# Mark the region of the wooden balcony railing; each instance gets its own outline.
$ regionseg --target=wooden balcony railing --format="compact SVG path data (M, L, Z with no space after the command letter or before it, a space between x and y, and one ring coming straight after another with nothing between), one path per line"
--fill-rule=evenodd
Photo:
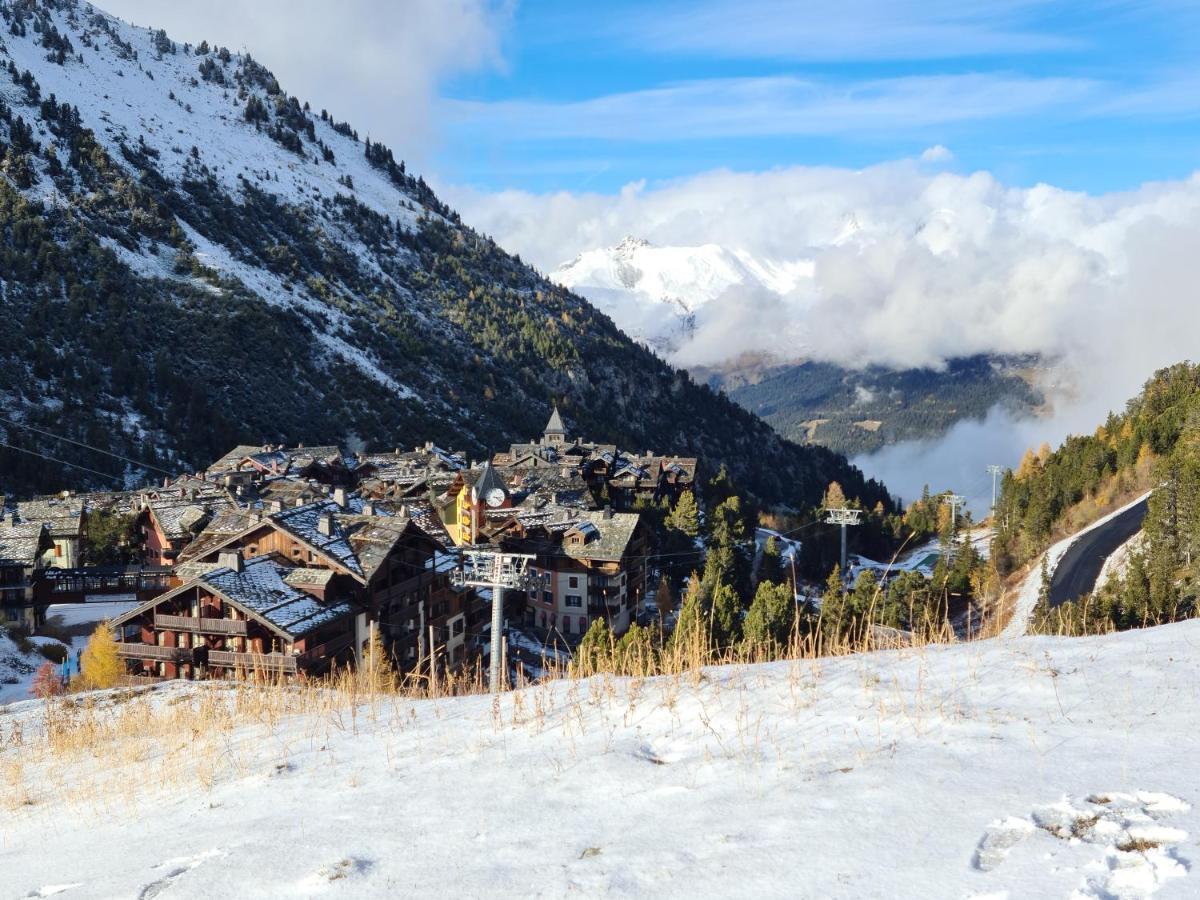
M118 656L126 658L172 662L190 662L192 658L192 649L186 648L168 647L148 644L117 642Z
M232 635L247 635L247 622L243 620L237 620L222 618L188 617L163 614L154 614L154 624L156 629L162 629L202 633Z
M257 671L293 673L297 672L297 660L295 656L280 654L261 654L211 650L208 653L208 665L242 669L250 672Z
M306 651L303 655L303 659L314 661L335 655L353 644L354 637L352 633L329 640Z

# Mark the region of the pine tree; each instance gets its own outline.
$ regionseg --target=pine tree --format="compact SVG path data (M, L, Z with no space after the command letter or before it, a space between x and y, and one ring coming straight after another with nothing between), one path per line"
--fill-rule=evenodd
M684 658L696 650L707 652L709 637L708 619L705 608L705 592L699 575L693 572L688 581L688 585L670 641L670 649Z
M773 656L777 655L780 649L789 643L796 620L796 607L792 590L788 586L765 581L760 583L743 624L744 641L750 648L763 650Z
M764 545L758 572L758 578L760 582L769 582L778 583L783 580L783 572L781 556L777 539L772 535L767 540Z
M847 500L842 487L838 482L835 481L830 483L826 491L822 504L825 509L832 509L843 508L847 506Z
M571 673L576 677L588 677L598 672L610 670L613 657L613 639L606 620L602 617L597 617L592 623L576 650L571 663Z
M654 649L649 630L633 623L617 643L614 652L615 668L619 674L636 676L647 675L654 671Z
M736 591L730 584L717 584L712 594L711 615L711 635L715 644L720 647L730 646L739 640L741 629L741 601Z
M125 666L118 654L118 649L107 622L102 622L94 631L82 652L81 661L81 684L88 689L102 689L114 686L125 673Z
M666 521L667 526L686 535L690 538L696 538L700 533L698 508L693 493L685 490L680 496Z

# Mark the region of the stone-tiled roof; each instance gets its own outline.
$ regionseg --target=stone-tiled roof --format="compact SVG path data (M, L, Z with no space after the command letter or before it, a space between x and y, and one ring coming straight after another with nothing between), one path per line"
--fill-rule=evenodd
M27 523L43 523L47 525L52 537L76 537L82 534L84 502L75 496L67 498L50 498L17 502L15 506L18 519Z
M0 523L0 565L31 567L35 565L47 530L45 524L40 522L13 523L6 520Z
M640 518L637 513L609 513L607 517L602 513L584 513L564 535L569 538L571 531L584 532L586 542L576 545L565 538L562 551L571 558L619 561L626 552Z
M344 602L326 604L289 583L288 577L297 571L271 555L247 560L239 572L227 567L220 567L200 577L197 581L222 595L241 607L262 617L290 636L299 637L353 612L351 606Z
M271 514L269 518L280 527L308 545L313 547L359 576L364 576L363 568L348 540L344 530L337 521L337 515L344 510L331 500L323 500ZM322 515L333 516L331 535L321 534L319 523Z
M387 517L344 514L336 516L336 527L344 534L356 560L359 572L365 580L369 581L402 537L409 525L408 519L401 517Z
M199 535L179 552L178 561L183 563L199 559L213 552L254 525L261 522L261 514L235 507L220 509Z

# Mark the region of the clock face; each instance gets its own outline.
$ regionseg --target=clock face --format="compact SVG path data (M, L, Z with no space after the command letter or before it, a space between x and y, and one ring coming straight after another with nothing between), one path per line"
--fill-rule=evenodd
M496 508L502 505L505 499L505 494L500 488L494 488L485 496L485 501L489 507Z

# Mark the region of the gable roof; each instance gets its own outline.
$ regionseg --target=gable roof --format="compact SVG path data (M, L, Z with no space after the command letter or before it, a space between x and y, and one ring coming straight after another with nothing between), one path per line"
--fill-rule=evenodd
M221 597L285 637L295 639L340 618L354 613L348 602L325 603L290 583L289 578L303 577L296 574L306 571L286 564L273 554L246 560L240 572L228 567L218 565L197 575L186 583L139 605L112 620L112 627L119 626L163 602L197 587L201 587Z
M344 528L338 523L338 514L343 512L342 508L331 500L322 500L271 514L268 519L293 536L359 577L364 577L363 569L347 538ZM325 515L333 516L331 535L322 534L319 528L320 518Z
M48 536L47 526L42 522L13 523L6 520L0 523L0 564L7 565L34 566Z

